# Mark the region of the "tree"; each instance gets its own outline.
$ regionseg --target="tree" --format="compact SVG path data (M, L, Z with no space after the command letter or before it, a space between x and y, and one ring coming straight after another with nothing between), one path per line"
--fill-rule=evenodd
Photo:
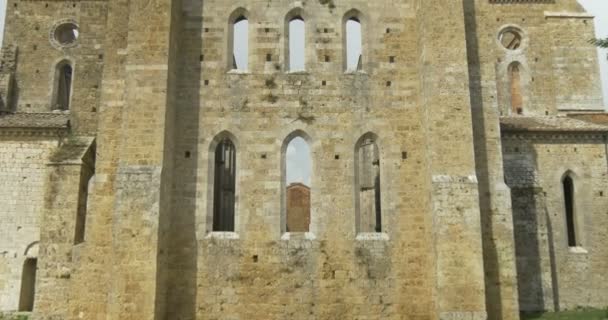
M606 39L592 39L590 42L595 45L601 48L608 48L608 38L604 38Z

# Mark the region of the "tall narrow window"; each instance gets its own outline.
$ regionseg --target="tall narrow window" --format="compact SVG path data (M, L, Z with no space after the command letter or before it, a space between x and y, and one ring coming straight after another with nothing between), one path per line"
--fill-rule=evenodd
M288 30L288 36L289 44L288 55L289 71L305 71L305 24L304 20L301 16L297 15L289 19Z
M92 186L94 182L95 164L95 148L93 145L85 155L81 171L78 204L75 226L74 244L78 244L84 242L85 238L85 229L86 217L89 207L89 193L92 189Z
M27 258L24 263L22 273L21 287L19 305L19 311L24 311L29 312L33 311L34 304L35 290L36 275L37 263L37 259L33 258Z
M361 24L358 18L354 17L350 17L346 22L345 28L346 38L346 71L353 71L362 70L362 33Z
M248 70L248 56L249 52L248 39L248 28L249 24L247 18L241 14L234 22L232 26L233 43L232 44L233 51L232 52L232 69L239 70Z
M570 247L574 247L578 245L576 237L575 227L574 196L574 184L572 178L569 176L565 176L562 182L563 188L566 219L567 234L568 240L568 244Z
M511 108L512 114L523 114L523 98L521 88L521 71L520 73L521 65L516 62L510 65L508 69L510 85Z
M69 110L70 106L71 93L72 87L73 69L71 64L67 61L63 61L58 64L55 72L55 76L54 93L52 107L53 110Z
M309 146L305 139L300 136L296 136L289 140L288 138L284 158L285 163L284 182L285 188L284 192L285 200L284 206L285 210L285 224L282 229L287 232L309 232L311 220L311 177L312 163Z
M356 209L357 231L363 233L382 232L381 198L380 181L380 166L379 149L376 142L377 139L375 135L368 133L361 138L358 142L355 149L355 165Z
M228 138L224 138L218 144L215 150L214 171L214 187L213 210L213 231L220 232L235 232L235 207L236 173L236 149L234 143Z

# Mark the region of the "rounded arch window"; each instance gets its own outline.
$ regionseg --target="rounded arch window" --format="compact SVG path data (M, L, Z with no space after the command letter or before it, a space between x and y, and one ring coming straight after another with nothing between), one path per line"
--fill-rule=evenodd
M523 45L524 40L521 30L514 28L510 27L504 29L499 33L498 40L502 46L504 48L508 50L516 50L520 49Z
M56 26L53 32L53 40L61 46L70 46L75 44L79 37L79 29L77 25L73 22L66 22L60 24Z

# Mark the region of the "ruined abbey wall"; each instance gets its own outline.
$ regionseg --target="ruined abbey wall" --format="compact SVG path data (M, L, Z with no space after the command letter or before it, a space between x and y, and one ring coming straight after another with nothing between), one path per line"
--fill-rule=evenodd
M0 156L2 165L0 171L0 219L0 241L2 245L0 252L0 310L15 310L19 304L23 266L26 258L38 258L38 243L40 239L40 223L44 206L44 190L46 179L46 165L49 155L58 143L57 139L52 137L10 137L0 133Z
M603 227L607 223L606 212L608 205L605 195L607 184L608 167L605 135L591 134L584 135L507 133L504 142L505 167L506 181L513 193L513 214L515 226L520 308L529 311L537 310L572 309L583 305L601 308L608 303L605 271L608 267L608 250L605 245L607 238ZM576 246L568 245L568 239L562 179L568 174L574 181L574 203Z
M0 127L15 126L28 132L53 132L53 139L14 138L0 141L7 158L0 158L9 173L32 167L34 184L7 173L6 185L32 190L28 199L0 192L13 207L1 212L8 222L16 216L38 216L28 220L31 233L22 238L13 223L0 223L0 252L18 253L9 265L0 260L0 311L14 311L19 283L16 265L23 264L23 243L41 240L33 319L519 319L519 311L608 305L602 270L606 270L606 239L601 231L607 223L605 126L560 127L568 110L599 112L602 109L595 49L584 41L593 35L593 21L573 0L556 1L463 0L336 1L112 0L113 1L44 2L9 0L3 62L0 69ZM299 136L311 146L310 221L309 232L288 232L286 226L286 143ZM363 139L378 144L380 226L361 227L359 146ZM568 169L576 175L581 248L564 246L563 199L559 198L559 178ZM288 23L293 17L305 21L305 70L289 70ZM363 50L358 70L345 70L345 23L351 17L361 22ZM248 21L248 70L233 70L231 24L245 17ZM67 60L73 68L69 110L53 110L57 91L57 64ZM214 201L234 199L234 228L214 228ZM528 132L540 131L531 118L556 118L556 128L565 132L557 140L549 133L540 136ZM66 45L57 42L54 35L59 26L68 23L78 27L78 39ZM217 170L233 170L234 186L216 198L217 180L230 185L231 179L216 179ZM227 161L216 155L218 145L230 140L234 157ZM41 112L64 120L51 125L37 121L13 121L38 118ZM501 42L503 31L516 31L521 42ZM516 123L527 130L521 136L500 124ZM514 61L519 63L517 81L508 80Z

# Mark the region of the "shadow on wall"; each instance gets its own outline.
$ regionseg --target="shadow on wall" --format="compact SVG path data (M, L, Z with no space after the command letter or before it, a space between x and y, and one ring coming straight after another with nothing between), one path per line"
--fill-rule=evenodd
M536 180L537 156L531 143L518 140L518 146L505 153L505 177L507 184L511 188L515 241L516 261L520 310L528 312L550 310L559 310L559 289L557 277L556 262L553 234L553 228L547 207L547 200L546 193Z
M197 260L199 251L196 233L196 202L199 155L198 139L200 130L199 121L200 106L201 68L200 64L191 64L191 61L199 61L202 56L202 28L184 28L185 25L202 25L202 1L196 2L196 7L190 8L194 12L200 12L200 15L184 17L187 21L181 21L177 43L178 51L189 56L178 60L175 64L176 73L174 85L180 90L175 102L174 145L176 150L174 158L173 178L175 182L173 191L171 224L169 235L169 273L167 280L166 315L159 319L178 320L196 320L197 282L198 265Z

